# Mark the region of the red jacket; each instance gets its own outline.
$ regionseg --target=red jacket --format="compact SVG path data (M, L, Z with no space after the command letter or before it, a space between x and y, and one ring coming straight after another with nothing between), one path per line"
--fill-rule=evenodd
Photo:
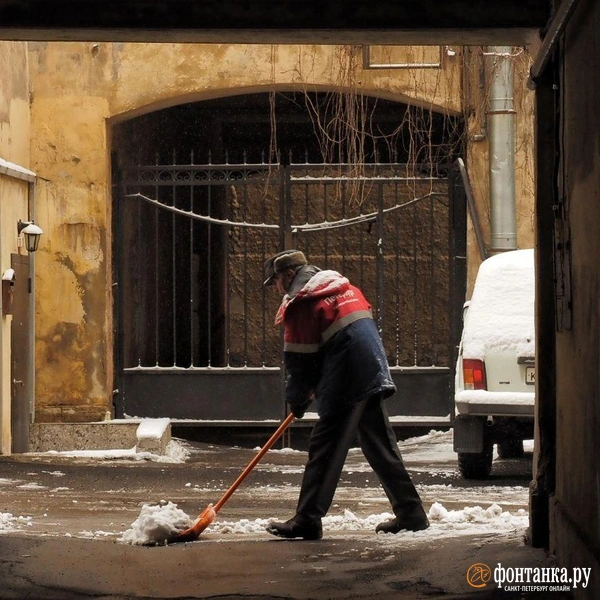
M277 313L275 321L276 325L284 323L284 351L307 353L318 351L320 346L326 343L335 333L357 319L372 318L371 306L358 288L350 284L347 278L334 271L319 271L309 279L307 283L294 296L286 295ZM294 318L286 320L285 315L292 305Z
M307 266L299 270L277 313L275 323L284 325L284 354L287 373L286 398L290 404L304 404L314 393L319 414L323 416L378 393L389 396L396 390L391 378L386 357L377 328L372 318L371 306L359 289L349 283L348 279L334 271L320 271L315 267Z

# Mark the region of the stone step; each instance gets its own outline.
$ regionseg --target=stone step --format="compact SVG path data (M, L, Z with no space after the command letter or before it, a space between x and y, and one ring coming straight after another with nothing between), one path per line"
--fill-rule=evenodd
M30 452L69 451L131 449L135 447L137 452L149 452L161 455L165 454L167 444L171 439L171 421L167 418L161 419L117 419L104 421L81 423L34 423L30 425Z

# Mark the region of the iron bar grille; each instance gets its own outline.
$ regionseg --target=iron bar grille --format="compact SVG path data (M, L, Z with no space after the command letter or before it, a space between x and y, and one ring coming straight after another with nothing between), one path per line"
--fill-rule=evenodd
M186 370L209 369L279 369L281 362L280 331L272 323L280 299L272 288L263 288L263 261L285 245L299 247L318 267L338 270L362 289L371 303L392 367L449 367L450 348L450 217L447 178L421 173L418 166L392 163L359 165L262 163L258 164L174 164L138 165L122 169L119 204L122 235L119 264L121 337L123 369Z

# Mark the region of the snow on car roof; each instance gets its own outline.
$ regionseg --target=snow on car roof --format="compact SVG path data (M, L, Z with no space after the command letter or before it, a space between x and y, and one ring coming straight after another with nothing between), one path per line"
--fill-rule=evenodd
M478 272L470 304L466 313L463 334L463 356L467 358L484 359L487 350L492 347L500 351L514 351L519 356L535 356L535 336L534 313L535 290L534 257L533 249L506 252L493 256L482 262Z

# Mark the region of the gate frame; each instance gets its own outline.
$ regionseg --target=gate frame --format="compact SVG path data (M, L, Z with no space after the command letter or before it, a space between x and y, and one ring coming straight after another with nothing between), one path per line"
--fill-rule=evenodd
M236 405L243 407L235 419L227 418L227 414L217 411L215 418L199 419L188 416L176 417L178 422L243 424L252 425L278 420L287 413L282 391L285 375L280 367L243 368L231 367L216 368L206 367L192 367L171 372L167 368L155 367L124 368L122 356L122 312L123 292L118 280L122 272L121 266L123 245L121 210L121 197L126 186L131 183L121 177L115 163L113 170L115 176L113 188L113 226L115 249L113 255L116 292L114 306L114 331L115 387L113 398L116 416L123 417L126 410L138 414L138 410L150 417L161 417L165 415L155 411L156 407L146 402L149 394L160 390L164 393L172 392L174 386L161 383L171 381L171 376L180 377L193 374L211 377L211 391L234 393L239 399ZM454 421L453 400L454 368L462 324L462 314L466 285L466 194L457 164L450 170L448 179L449 219L449 304L451 333L449 367L390 366L398 391L388 403L392 423L412 426L450 425ZM295 237L291 227L291 186L289 182L289 168L280 164L245 165L152 165L145 169L163 169L173 172L180 168L226 169L230 172L242 169L280 168L283 175L280 179L280 194L285 200L280 216L280 243L282 248L293 246ZM420 391L415 379L426 375L431 378L434 394L443 398L443 409L425 414L414 414L414 410L405 410ZM215 406L210 396L199 394L199 386L193 380L184 385L184 395L176 398L171 406L180 408L186 414L186 407L190 399L194 399L194 408ZM248 392L254 388L247 384L258 375L263 375L265 381L258 385L260 403L255 403L256 395ZM263 398L277 396L282 400L274 412L272 404L261 403ZM133 402L127 400L126 395L132 385L138 395ZM378 228L383 226L383 203L379 203ZM383 294L377 292L378 315ZM163 382L154 378L158 375L163 375ZM383 260L382 256L375 256L377 261ZM379 280L378 288L384 284ZM230 178L229 183L237 181ZM146 377L146 384L141 383Z

